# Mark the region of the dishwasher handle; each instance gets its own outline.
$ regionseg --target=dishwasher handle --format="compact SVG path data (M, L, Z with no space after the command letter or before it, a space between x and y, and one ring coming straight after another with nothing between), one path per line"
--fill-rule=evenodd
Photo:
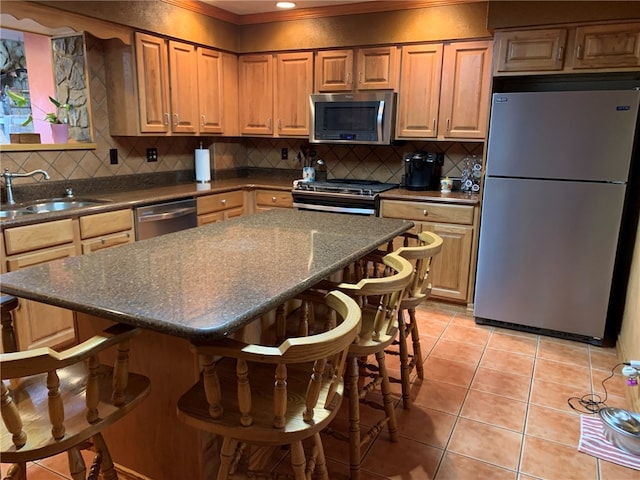
M142 215L138 217L138 222L141 223L156 221L167 220L176 218L188 215L196 212L196 207L187 207L168 211L162 213Z

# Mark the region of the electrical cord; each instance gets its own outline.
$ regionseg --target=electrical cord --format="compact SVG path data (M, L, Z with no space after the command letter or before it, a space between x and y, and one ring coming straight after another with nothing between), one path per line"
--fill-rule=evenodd
M629 365L628 363L623 362L615 365L611 370L611 374L600 382L604 390L604 398L603 400L599 394L586 394L581 397L569 397L567 401L571 408L581 413L585 413L589 414L593 413L597 413L603 408L607 407L606 402L608 397L608 393L606 389L605 382L612 378L615 374L615 369L620 366ZM582 410L578 407L581 407L585 410Z

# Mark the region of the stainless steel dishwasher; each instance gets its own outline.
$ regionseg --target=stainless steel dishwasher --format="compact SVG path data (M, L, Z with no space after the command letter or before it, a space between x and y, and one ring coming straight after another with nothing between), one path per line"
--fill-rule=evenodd
M142 240L198 226L197 225L196 199L185 199L181 200L154 204L135 209L136 240Z

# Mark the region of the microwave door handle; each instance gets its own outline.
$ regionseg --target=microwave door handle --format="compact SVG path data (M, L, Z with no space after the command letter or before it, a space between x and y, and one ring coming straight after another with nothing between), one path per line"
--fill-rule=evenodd
M383 120L383 116L385 104L385 100L381 100L379 103L378 111L377 116L377 137L378 141L382 140Z

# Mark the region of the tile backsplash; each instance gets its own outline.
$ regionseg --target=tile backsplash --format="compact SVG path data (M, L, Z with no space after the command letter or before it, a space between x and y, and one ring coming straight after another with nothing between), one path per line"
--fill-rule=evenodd
M246 168L295 170L302 167L295 158L303 144L307 144L306 139L199 137L112 137L109 133L105 68L101 41L87 35L87 54L90 82L91 108L95 150L77 150L22 152L2 152L1 168L21 172L44 168L54 181L70 180L186 170L194 170L194 152L200 141L211 149L212 169L218 171ZM470 154L483 155L483 142L402 142L402 145L382 146L321 144L312 146L318 157L325 160L329 179L349 177L400 183L403 172L403 154L418 150L433 152L443 152L445 156L443 175L457 177L461 175L463 157ZM158 162L146 162L146 150L149 146L157 148ZM118 164L111 165L109 149L118 149ZM40 179L22 178L20 184L40 182ZM288 149L288 160L281 160L281 151L284 147Z

